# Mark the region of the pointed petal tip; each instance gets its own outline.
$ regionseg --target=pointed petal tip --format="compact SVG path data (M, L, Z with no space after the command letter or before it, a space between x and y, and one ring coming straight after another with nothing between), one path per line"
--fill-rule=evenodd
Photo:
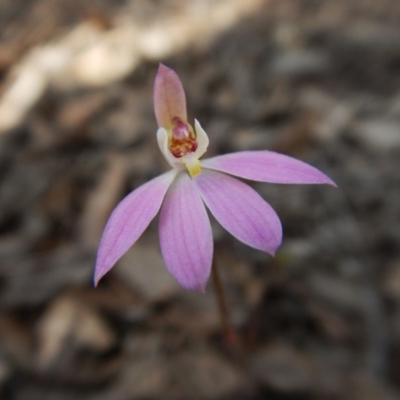
M315 177L315 181L313 182L308 182L311 184L326 184L335 187L337 187L337 184L327 175L325 173L314 167L312 167L314 170ZM308 183L307 181L306 184Z
M336 183L318 169L304 162L288 156L274 152L261 150L259 151L245 151L227 154L210 158L202 161L203 167L254 181L282 184L328 184L332 186L337 187Z
M206 290L206 284L208 283L203 283L205 284L199 285L199 286L196 290L202 294L204 295Z
M173 276L182 287L186 290L195 292L199 292L203 294L205 294L205 293L207 282L200 282L196 280L196 281L192 279L189 281L186 280L184 281L178 276L172 274Z
M275 257L277 252L279 249L282 243L282 229L280 232L280 238L276 241L278 241L276 245L272 246L271 247L269 250L266 250L267 253L271 255L271 257Z
M96 289L98 285L98 284L105 274L98 271L96 267L93 279L93 284Z
M201 292L199 293L204 294L205 294L206 287L206 283L202 284L197 284L193 286L187 287L184 288L191 291Z
M159 64L157 73L158 73L162 72L161 73L169 71L171 71L171 68L167 67L167 66L160 62Z
M319 184L326 184L333 187L337 188L338 186L333 180L323 173L324 172L319 171L320 173L320 174L319 178L317 182L314 183Z
M269 252L267 253L271 255L271 257L275 257L278 250L280 246L279 244L276 249L268 251Z
M333 180L328 177L327 178L327 182L325 183L333 187L337 188L338 186Z
M97 287L101 278L95 277L94 276L93 283L94 288L98 288Z
M157 69L156 79L167 79L172 76L172 77L177 78L180 80L175 70L161 63L159 63L158 70Z
M157 122L159 127L165 127L169 125L173 117L178 117L185 121L187 117L186 108L186 100L183 87L179 77L175 71L161 63L160 62L155 78L153 95L154 107Z

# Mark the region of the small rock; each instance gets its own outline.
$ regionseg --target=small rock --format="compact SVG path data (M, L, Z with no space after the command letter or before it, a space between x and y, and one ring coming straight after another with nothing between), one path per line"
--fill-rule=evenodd
M38 323L37 332L39 342L38 357L38 362L39 366L45 369L50 367L61 358L65 351L72 352L82 348L88 349L92 351L100 353L108 350L115 344L116 338L114 334L105 322L97 312L70 295L64 295L55 300L45 312Z
M315 273L310 278L310 286L311 290L315 295L336 306L345 309L349 309L360 312L364 311L366 305L366 301L370 296L371 294L369 290L361 285L345 281L339 278L320 273Z
M360 122L356 125L353 133L358 140L367 147L376 150L386 151L394 149L400 148L400 124L396 122L384 120L372 120Z
M187 331L193 332L197 335L209 335L213 332L220 330L220 319L216 303L215 295L212 289L208 286L204 294L200 297L197 292L181 291L179 294L179 298L176 306L168 314L168 320L172 325L181 327Z
M156 358L150 355L148 358L142 358L138 359L127 358L121 374L117 381L113 395L110 399L123 399L127 398L150 399L163 398L165 394L165 389L167 384L168 374L168 366Z
M346 390L346 399L353 400L398 400L398 394L394 387L390 387L390 385L383 382L377 379L376 377L365 371L353 374L349 377L348 390Z
M252 368L258 380L264 385L273 389L286 393L290 393L299 392L303 393L311 391L315 385L315 378L317 370L314 360L306 353L291 347L289 345L281 343L276 343L268 346L254 355L252 362Z
M329 69L329 61L327 55L319 52L307 50L295 50L282 54L274 60L271 66L272 73L293 78L299 77L319 75L325 72Z
M231 398L243 389L245 383L244 378L238 370L231 364L227 362L213 352L203 349L201 350L193 351L182 354L176 357L173 361L174 368L171 369L172 381L177 383L174 392L176 391L176 398L183 399L211 399ZM186 373L190 370L190 374ZM181 378L185 376L184 380Z
M393 300L400 302L400 260L397 260L391 264L385 274L383 282L383 290L387 297Z
M124 351L124 356L123 363L120 374L111 383L110 388L102 388L101 395L97 395L95 399L101 399L108 400L133 398L148 399L154 399L163 398L165 393L169 376L169 367L165 360L161 355L166 351L166 344L163 335L151 332L141 333L137 331L131 331L125 338L122 344Z
M244 129L246 130L241 130L236 133L233 138L233 148L237 151L249 150L254 149L264 149L269 148L272 140L273 134L266 129Z
M318 137L324 140L333 140L343 132L348 126L351 122L353 116L352 113L351 107L341 104L332 108L318 124L315 130Z
M281 248L280 247L280 252L283 257L287 258L290 263L295 262L300 264L300 262L306 260L316 252L316 246L306 238L297 238L295 239L286 239Z
M282 130L274 139L273 143L268 148L272 150L283 153L290 153L295 154L308 147L315 130L315 118L312 114L306 113Z
M167 271L158 246L155 241L148 240L148 236L143 238L130 249L119 262L115 270L117 275L121 277L125 283L149 301L155 301L164 300L175 294L179 290L179 286Z
M90 251L82 251L72 244L71 246L60 247L56 250L48 254L40 255L32 255L23 259L19 262L5 262L5 267L2 271L7 278L7 283L1 293L0 298L0 302L4 305L12 307L40 304L47 300L63 288L69 284L76 284L90 281L93 271L93 253Z

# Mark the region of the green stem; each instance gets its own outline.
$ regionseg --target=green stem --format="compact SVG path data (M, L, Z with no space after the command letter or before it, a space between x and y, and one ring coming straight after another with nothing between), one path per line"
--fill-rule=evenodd
M225 340L229 345L237 347L239 344L239 339L237 334L231 322L227 306L225 293L222 287L219 271L217 264L214 258L211 273L211 275L215 291L218 308L219 313L224 336Z

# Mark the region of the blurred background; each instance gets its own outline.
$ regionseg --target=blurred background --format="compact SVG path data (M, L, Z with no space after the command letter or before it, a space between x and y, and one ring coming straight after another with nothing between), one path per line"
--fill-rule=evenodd
M400 397L400 2L396 0L80 0L0 0L0 399L11 400L247 399L252 400L392 400ZM268 149L294 156L321 169L338 183L339 188L289 185L252 184L281 216L285 239L275 258L242 245L213 221L216 261L220 268L233 322L241 336L244 350L240 356L223 341L212 283L203 294L184 291L167 273L160 256L156 221L95 290L92 285L94 260L102 229L112 209L125 194L167 169L156 143L156 125L152 103L152 85L160 61L177 71L186 89L190 119L197 117L211 138L208 155L251 149Z

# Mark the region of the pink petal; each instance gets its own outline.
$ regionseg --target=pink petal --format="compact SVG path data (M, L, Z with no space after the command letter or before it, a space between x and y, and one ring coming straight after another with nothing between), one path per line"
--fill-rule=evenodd
M168 128L171 123L172 117L178 117L185 121L187 120L186 107L186 102L184 90L181 82L177 74L171 69L161 64L160 65L155 79L154 88L154 109L158 125L160 127Z
M265 251L273 255L281 243L282 237L282 230L280 221L277 215L270 205L262 199L260 195L247 185L240 181L230 176L213 171L208 170L204 170L194 181L204 201L212 213L222 226L234 236L241 241L248 245L257 249Z
M301 161L285 155L269 151L244 151L215 157L201 161L203 167L231 174L243 178L256 181L275 183L292 184L328 184L336 186L334 182L324 174L317 169Z
M99 281L114 265L118 260L136 241L142 234L159 210L167 190L176 175L176 171L171 171L150 181L136 189L121 201L112 213L105 227L99 248L96 262L94 282L96 286Z
M211 270L213 247L212 233L208 216L203 203L196 188L186 172L180 174L168 192L161 210L159 226L161 251L168 270L185 289L204 291Z

